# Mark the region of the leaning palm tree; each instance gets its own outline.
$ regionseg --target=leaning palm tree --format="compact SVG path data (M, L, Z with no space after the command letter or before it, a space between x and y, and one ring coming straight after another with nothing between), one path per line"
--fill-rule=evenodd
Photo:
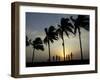
M81 34L81 32L80 27L81 27L89 31L89 16L83 15L77 15L79 16L75 19L71 16L70 18L74 24L73 24L75 28L74 30L74 34L76 34L78 30L79 38L80 46L81 60L83 60L83 56L82 47Z
M48 58L49 62L51 61L50 48L50 42L53 43L55 41L53 40L58 40L58 36L56 32L56 28L53 26L48 27L50 28L45 28L45 33L46 35L44 39L44 43L48 45L48 47L49 59Z
M40 37L36 37L38 38L34 38L36 39L32 41L31 44L33 47L33 51L32 62L34 62L34 60L35 50L40 50L44 51L44 48L43 43Z
M59 24L58 26L57 33L58 33L62 40L63 51L64 59L65 62L65 50L64 37L64 32L67 36L68 37L69 37L69 33L73 33L73 29L72 31L73 27L71 23L70 23L68 18L61 18L60 26Z

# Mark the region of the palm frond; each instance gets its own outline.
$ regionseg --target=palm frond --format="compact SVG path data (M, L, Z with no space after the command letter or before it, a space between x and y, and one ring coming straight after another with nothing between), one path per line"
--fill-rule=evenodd
M75 21L75 20L72 15L70 18L74 23Z
M66 30L65 32L66 34L69 39L69 34Z
M43 42L40 37L36 37L38 38L34 38L36 39L32 41L31 44L32 45L34 49L40 50L44 50Z
M47 28L43 29L45 30L45 33L47 36L48 32Z
M77 28L75 25L74 33L76 36L77 30L78 26Z
M54 40L52 39L50 39L51 43L54 43Z
M64 30L67 32L69 32L74 34L73 30L69 27L68 27Z
M65 18L61 18L61 24L60 22L61 25L65 25Z
M80 19L80 23L79 26L89 31L89 16L85 15L79 15L78 18L79 21Z
M46 36L43 41L47 46L47 44L48 40Z
M67 26L68 26L73 29L75 27L70 23L68 21Z
M58 39L58 34L56 32L56 28L53 26L48 27L50 28L45 28L46 36L44 39L44 42L46 45L49 40L51 43L55 42L53 41Z
M48 30L49 34L51 32L54 32L56 30L54 26L50 26Z
M63 38L63 32L65 32L67 36L68 37L69 37L69 33L73 33L74 34L73 30L71 30L75 27L71 24L72 23L68 21L71 19L67 18L61 18L61 24L57 26L59 27L57 31L60 37ZM71 16L71 18L72 18L72 17Z
M42 42L41 38L37 37L33 42L33 43L38 44L42 44Z
M44 51L44 46L40 44L41 45L35 45L35 49Z
M56 32L59 36L62 40L63 34L63 32L61 28L58 28L56 31Z

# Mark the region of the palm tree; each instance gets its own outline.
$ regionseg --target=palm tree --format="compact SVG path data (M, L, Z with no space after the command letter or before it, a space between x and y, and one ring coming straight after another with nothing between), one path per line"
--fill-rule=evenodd
M45 33L46 35L44 39L44 43L48 45L48 47L49 59L48 58L49 62L51 61L50 48L50 42L53 43L55 39L56 41L58 38L58 36L56 32L56 28L53 26L48 27L50 28L45 28Z
M64 37L64 32L67 36L68 37L69 37L69 33L73 33L73 29L72 31L73 27L71 23L70 23L68 18L61 18L61 21L59 26L58 24L59 29L58 27L57 32L58 33L62 40L63 51L64 59L65 62L65 50Z
M31 44L33 47L33 53L32 58L32 62L34 62L34 56L35 50L40 50L44 51L44 48L43 43L40 37L36 37L38 38L34 38L36 39L32 41Z
M89 31L89 16L83 15L77 15L79 16L75 19L71 16L70 18L74 24L73 24L75 28L74 30L74 34L76 34L78 30L79 37L80 47L81 56L81 60L83 60L83 56L82 47L81 36L81 32L80 27L84 28L84 29Z

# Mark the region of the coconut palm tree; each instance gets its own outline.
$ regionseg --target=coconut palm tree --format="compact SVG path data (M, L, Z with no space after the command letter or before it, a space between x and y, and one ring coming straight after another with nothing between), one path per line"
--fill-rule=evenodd
M79 38L80 46L81 60L83 60L83 56L82 47L81 34L81 30L80 29L81 27L88 31L89 31L89 16L83 15L77 15L79 16L75 19L71 16L70 18L74 24L73 24L75 28L74 30L74 34L76 34L78 30Z
M58 36L56 32L56 28L53 26L51 26L48 28L43 29L45 30L45 33L46 35L44 39L44 43L48 45L48 47L49 59L48 58L49 62L51 61L50 48L50 42L53 43L55 41L53 40L58 40Z
M69 37L69 33L73 33L73 29L72 31L73 27L71 23L70 23L68 18L61 18L60 25L58 25L57 33L58 33L62 40L63 51L64 59L65 62L65 50L64 37L64 32L67 36L68 37Z
M43 43L40 37L36 37L38 38L34 38L36 39L32 41L31 44L33 47L33 51L32 62L34 62L34 60L35 50L40 50L44 51L44 48Z

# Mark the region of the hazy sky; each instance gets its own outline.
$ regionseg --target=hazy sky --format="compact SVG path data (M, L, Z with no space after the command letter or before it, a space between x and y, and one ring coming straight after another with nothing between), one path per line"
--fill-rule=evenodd
M60 24L60 21L62 17L67 18L65 17L74 16L74 18L77 18L77 15L63 14L53 14L49 13L51 14L47 13L33 13L27 12L26 15L26 34L29 38L33 40L37 37L41 37L42 41L46 35L45 36L44 28L47 28L51 26L52 25L56 27L57 29L57 25ZM78 34L75 36L71 34L70 33L70 38L68 38L64 33L65 47L65 51L67 55L71 53L72 51L73 55L73 59L80 59L80 47ZM81 28L81 37L82 41L83 55L85 59L88 59L89 57L89 31L84 30L86 29ZM62 41L60 38L58 41L54 41L53 45L52 43L50 44L51 48L50 46L51 50L51 59L53 55L54 56L56 56L57 55L61 57L63 61L63 52ZM48 54L48 46L44 44L45 51L44 49L44 51L38 50L39 51L35 50L35 61L47 61L49 57ZM32 46L28 46L27 48L26 46L26 61L29 62L32 60L32 56L33 50Z

